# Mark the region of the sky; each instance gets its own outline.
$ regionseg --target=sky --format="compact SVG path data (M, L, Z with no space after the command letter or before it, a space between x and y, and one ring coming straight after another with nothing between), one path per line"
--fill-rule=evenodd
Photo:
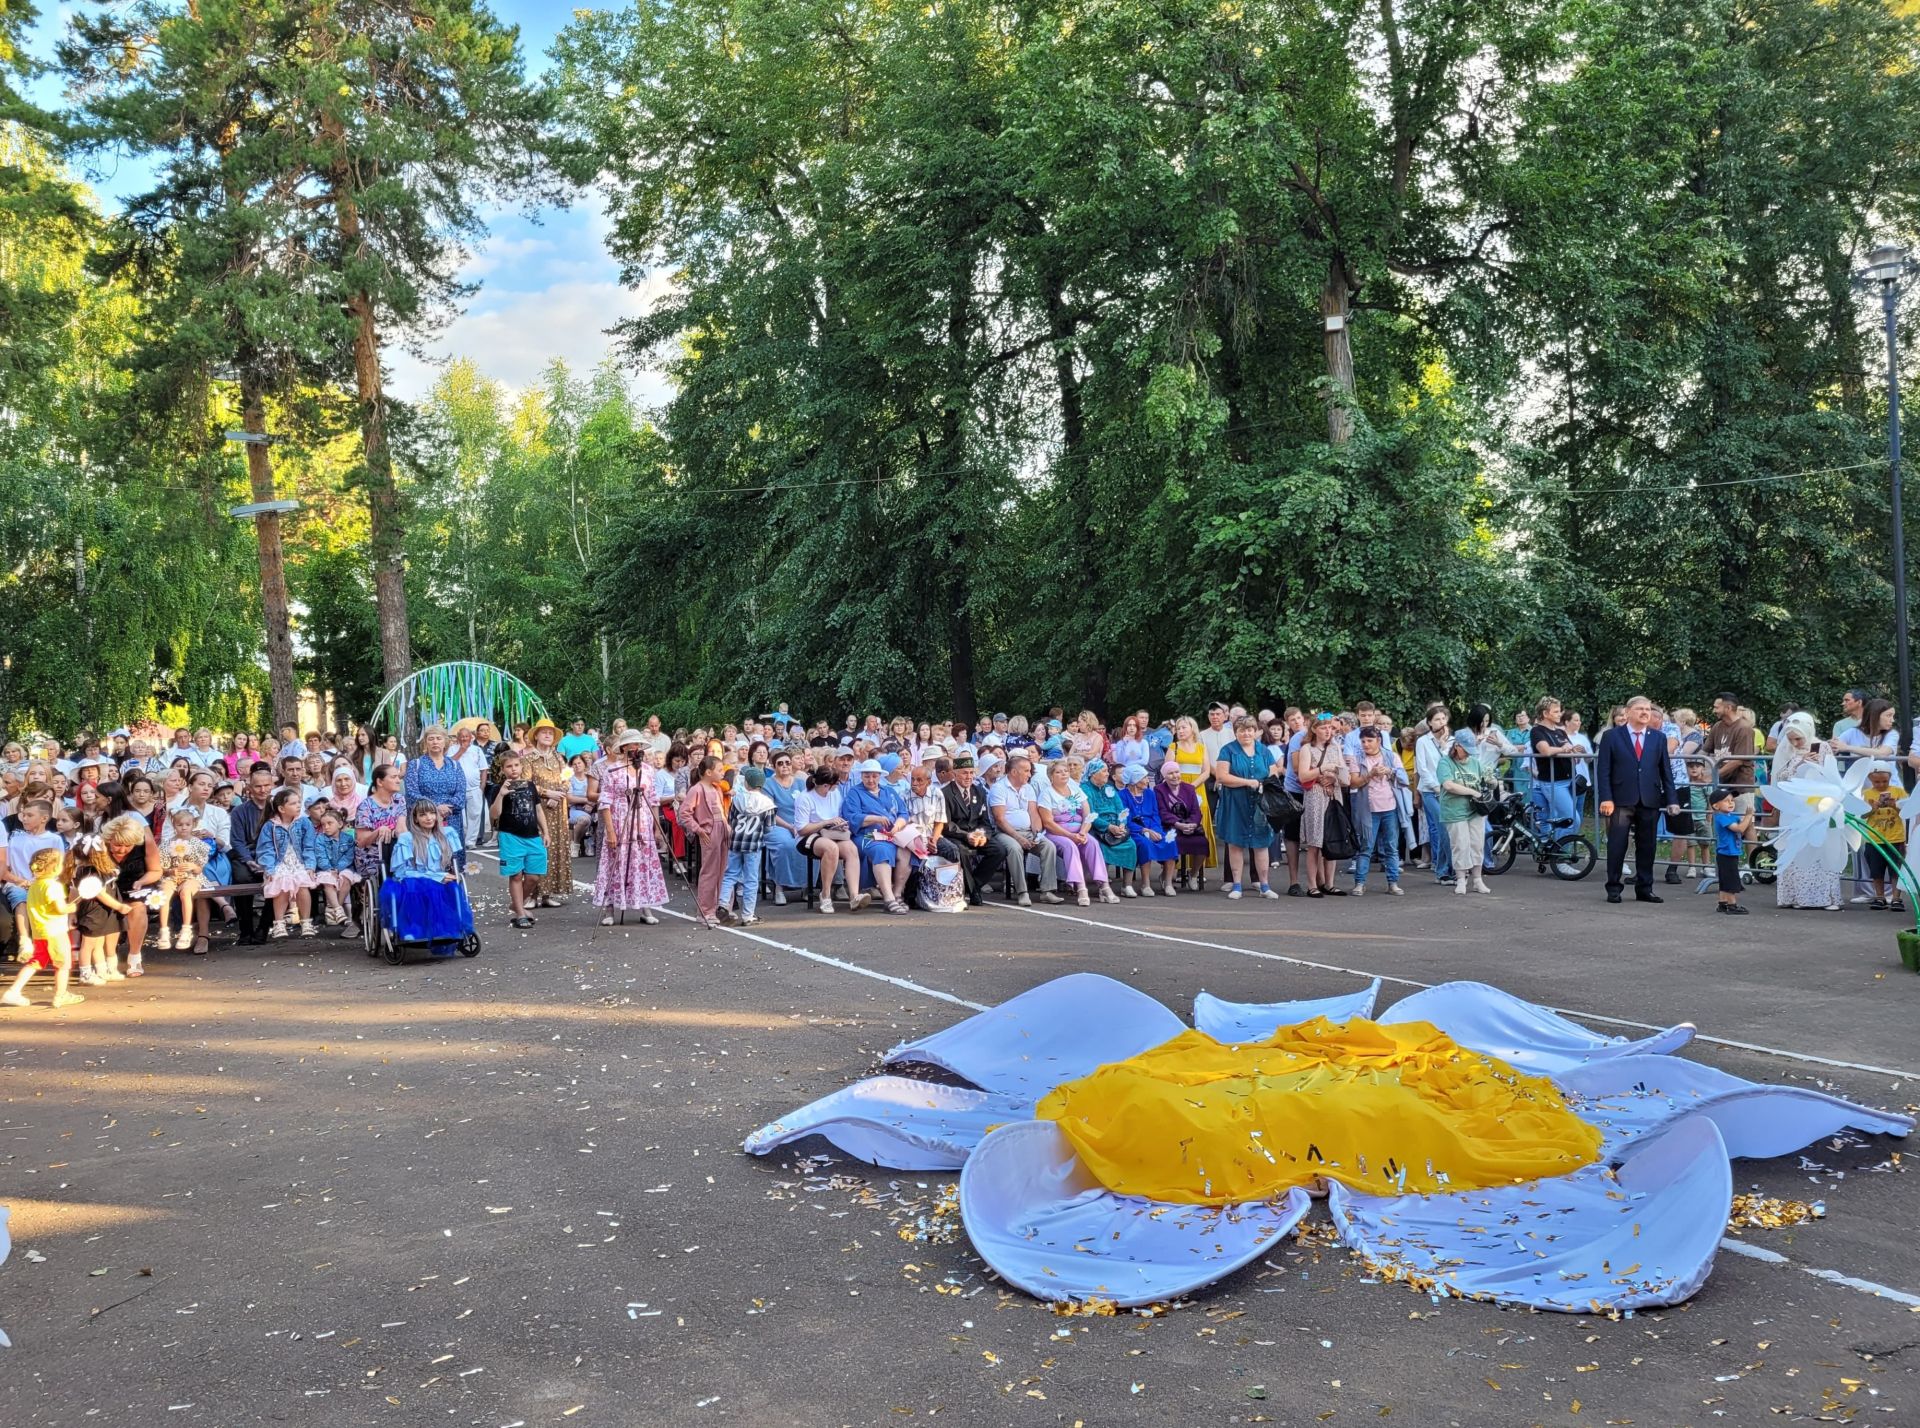
M609 225L598 195L584 195L571 207L491 213L489 233L473 252L461 277L480 286L453 320L429 338L421 354L390 347L387 356L392 394L408 400L423 397L448 359L470 356L486 375L517 391L533 384L556 357L582 372L595 366L614 345L605 330L616 322L644 313L665 280L652 273L639 290L624 288L604 242ZM560 27L574 15L571 5L533 0L492 0L495 13L519 27L529 75L538 75L546 68L546 53ZM150 171L140 162L108 159L84 175L107 205L141 188ZM71 5L44 4L32 43L37 56L47 59ZM638 399L649 406L664 402L670 390L659 372L628 369L628 375ZM35 96L49 105L59 100L58 86L43 85Z

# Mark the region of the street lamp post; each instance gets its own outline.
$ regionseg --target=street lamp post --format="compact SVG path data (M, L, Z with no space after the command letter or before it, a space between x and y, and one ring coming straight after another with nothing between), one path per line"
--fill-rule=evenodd
M1863 288L1879 287L1884 321L1887 363L1889 465L1898 710L1897 717L1897 746L1902 753L1912 753L1913 738L1906 567L1902 497L1900 400L1897 325L1897 304L1901 280L1913 267L1906 249L1884 242L1871 251L1866 268L1856 275L1856 283Z

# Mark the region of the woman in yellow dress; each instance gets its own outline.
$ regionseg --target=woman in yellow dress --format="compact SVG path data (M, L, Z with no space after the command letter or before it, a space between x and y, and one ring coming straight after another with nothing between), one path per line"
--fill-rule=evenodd
M567 816L567 800L571 789L572 771L568 761L557 752L560 730L551 720L542 718L527 731L527 751L522 757L526 772L541 797L540 810L548 858L548 871L538 882L537 907L564 906L572 892L571 849Z
M1210 770L1205 749L1200 740L1196 722L1190 717L1182 716L1175 721L1171 757L1179 764L1182 781L1195 788L1201 810L1201 821L1208 840L1207 867L1218 866L1218 851L1215 840L1206 782Z

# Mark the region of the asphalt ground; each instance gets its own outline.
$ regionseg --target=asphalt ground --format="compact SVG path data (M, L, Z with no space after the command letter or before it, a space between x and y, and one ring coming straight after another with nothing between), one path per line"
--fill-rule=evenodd
M1063 1318L998 1284L965 1242L914 1239L950 1177L876 1172L813 1142L762 1160L737 1149L756 1126L863 1075L889 1046L969 1014L933 993L987 1005L1071 970L1102 971L1186 1011L1196 990L1247 1001L1327 995L1385 975L1384 1005L1420 984L1471 977L1588 1017L1701 1026L1692 1055L1746 1077L1817 1085L1880 1106L1920 1102L1920 983L1895 958L1896 917L1867 911L1778 913L1762 888L1738 922L1681 888L1662 907L1604 906L1597 878L1569 887L1514 870L1485 898L1459 898L1410 871L1407 897L1228 903L1216 893L1085 910L991 907L948 918L766 908L760 939L677 921L603 929L580 899L521 934L504 928L498 878L475 878L487 946L477 960L393 968L333 939L149 957L150 974L67 1009L6 1012L0 1023L0 1202L12 1206L14 1251L0 1270L0 1424L877 1424L929 1418L972 1424L1730 1424L1920 1421L1920 1312L1920 1280L1913 1193L1896 1140L1855 1138L1775 1161L1735 1163L1735 1188L1826 1205L1825 1219L1739 1235L1785 1262L1721 1253L1705 1290L1686 1306L1614 1320L1442 1301L1384 1282L1324 1236L1308 1236L1155 1317Z

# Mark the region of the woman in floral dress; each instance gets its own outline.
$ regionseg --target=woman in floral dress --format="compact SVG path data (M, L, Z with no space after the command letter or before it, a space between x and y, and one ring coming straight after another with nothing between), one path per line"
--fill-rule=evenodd
M592 901L604 910L600 925L613 925L616 909L637 909L642 923L658 923L654 910L669 901L656 835L660 807L655 771L644 761L645 737L631 728L614 737L600 784L601 850Z

